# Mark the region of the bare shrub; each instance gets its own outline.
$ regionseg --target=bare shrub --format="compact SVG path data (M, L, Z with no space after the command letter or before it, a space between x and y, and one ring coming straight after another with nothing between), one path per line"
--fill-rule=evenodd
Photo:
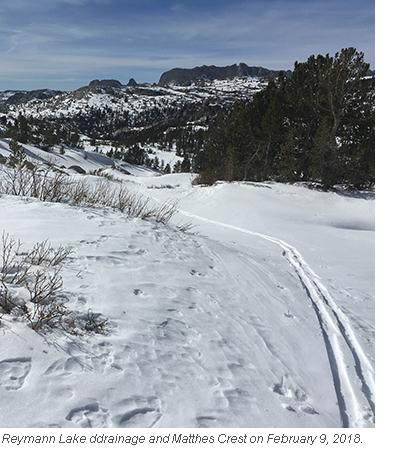
M12 314L13 311L22 309L19 303L15 298L13 294L10 290L8 286L3 282L1 282L0 285L0 309L6 314Z
M2 238L2 251L1 255L2 259L2 263L0 269L0 279L3 285L10 284L19 285L25 282L30 273L30 266L25 266L18 261L16 257L20 254L19 250L21 245L19 241L18 242L3 231Z
M49 266L57 266L63 262L72 252L72 250L60 245L58 249L56 250L52 250L52 255L50 258L49 263L48 261Z
M154 214L153 215L156 221L165 225L169 222L172 217L177 213L179 201L177 200L171 203L164 203L163 205L159 206L154 210Z
M83 205L84 202L86 198L89 194L90 188L88 184L85 179L80 179L77 181L75 181L71 184L69 192L69 198L72 204L79 205Z
M108 169L102 168L103 169L99 169L92 171L90 171L89 174L94 176L103 177L109 180L114 181L115 179L113 175L108 172Z
M181 223L177 224L177 226L178 230L184 233L191 231L192 229L196 227L196 225L194 225L191 221L186 223Z
M12 238L3 230L2 239L2 264L0 270L1 276L12 274L17 266L15 260L15 255L18 254L20 246L20 242L16 242L16 240Z
M42 201L56 202L59 203L68 199L69 192L71 187L71 182L72 182L66 174L60 171L54 171L45 170L47 171L37 173L39 178L39 180L37 184L39 188L36 195L31 195Z
M20 253L20 242L10 237L7 233L3 232L1 256L2 260L0 268L0 318L5 314L12 315L27 320L33 330L45 331L51 328L60 328L71 334L80 335L87 333L105 334L107 321L99 314L88 311L87 315L81 318L85 323L76 324L77 317L59 301L59 292L63 286L63 280L60 274L61 270L61 264L72 251L61 246L55 251L47 240L36 244L31 251ZM21 288L25 294L30 296L26 298L20 294ZM51 272L47 268L51 266Z
M143 195L135 192L131 192L127 187L121 185L116 189L112 188L111 183L106 179L102 179L94 186L90 186L86 178L75 182L71 189L70 199L74 205L95 206L106 207L136 217L143 219L154 218L158 223L167 224L171 218L178 210L178 201L171 203L166 203L160 206L149 206L150 200Z
M80 206L84 206L93 207L91 206L113 207L115 194L108 180L104 178L100 180L97 184L93 186L89 184L88 180L85 178L73 182L69 191L69 200L73 205Z
M25 265L29 264L38 266L44 264L51 267L55 267L61 264L73 251L70 249L61 245L56 250L52 247L48 240L35 244L32 249L28 252L23 254L23 262Z
M68 319L71 314L71 312L65 308L64 304L58 304L54 302L50 302L43 304L35 303L30 310L26 310L24 317L29 321L30 325L33 330L46 332L47 328L61 328L69 332L74 333L73 329L68 329L73 326L71 325Z
M131 214L133 210L132 206L133 204L133 196L129 190L123 186L120 186L118 190L114 196L113 203L113 208L122 212L125 213Z
M108 321L107 319L103 319L103 316L99 313L95 313L90 310L88 310L87 314L81 318L84 321L82 326L84 330L89 332L102 334L107 333L107 329Z
M27 170L20 166L13 168L9 168L4 170L4 182L2 182L2 193L18 196L30 196L31 190L31 172Z
M19 165L13 169L7 168L4 173L4 180L0 185L0 193L36 198L42 201L57 202L67 201L76 206L99 207L104 207L113 209L129 215L143 219L154 218L158 223L166 224L177 211L178 201L171 203L166 203L160 206L150 206L150 200L143 195L131 191L122 185L115 189L111 186L109 178L103 177L92 187L86 178L76 180L71 178L61 171L42 170L37 168L27 169Z
M1 185L1 193L18 196L37 198L41 201L60 202L67 198L71 182L67 175L61 171L52 171L48 169L41 169L33 165L29 168L24 165L19 164L13 168L8 168L3 170L4 174L4 179Z
M31 274L31 266L27 265L21 265L15 269L17 271L10 275L7 275L8 278L10 283L17 286L24 285L27 281Z
M149 205L149 198L142 196L135 193L131 195L129 207L129 214L142 219L146 219L151 217L151 210L148 205Z
M109 181L103 178L93 187L88 188L86 192L87 192L86 197L83 201L88 206L99 206L112 208L114 203L114 197L115 195Z
M181 184L174 184L176 185L168 184L163 184L161 185L155 185L147 186L148 189L174 189L181 186L179 185Z
M210 186L215 184L220 178L220 177L219 173L215 170L210 169L206 169L206 170L199 173L199 175L194 178L191 183L193 186L195 185Z
M33 277L26 282L26 286L30 294L30 301L36 304L41 305L47 304L50 300L50 299L54 297L55 293L61 289L63 285L62 277L59 275L60 269L55 269L55 271L50 275L43 270L39 269L31 276Z
M51 253L51 249L50 245L46 239L45 241L36 244L30 252L25 256L24 261L30 263L34 265L40 265L44 263L49 257Z

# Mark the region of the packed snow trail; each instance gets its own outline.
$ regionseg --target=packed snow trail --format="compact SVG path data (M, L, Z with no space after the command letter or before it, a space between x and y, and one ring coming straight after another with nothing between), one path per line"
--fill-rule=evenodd
M354 428L362 427L375 416L375 395L374 370L358 342L345 314L334 301L320 279L308 265L298 251L286 242L276 238L240 227L205 218L185 211L178 211L185 216L215 225L262 238L279 246L283 251L283 255L294 269L300 280L310 300L318 318L324 339L333 378L334 388L337 396L342 426ZM348 372L348 366L353 360L356 376L359 382L358 386L353 385L353 381ZM358 389L363 393L363 398L357 391Z

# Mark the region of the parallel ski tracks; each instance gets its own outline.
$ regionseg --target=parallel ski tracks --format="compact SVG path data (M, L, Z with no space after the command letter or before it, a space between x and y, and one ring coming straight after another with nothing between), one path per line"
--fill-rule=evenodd
M323 337L334 384L342 426L348 428L363 427L374 421L375 411L375 393L374 370L357 339L346 315L333 299L321 280L308 265L296 248L279 239L240 227L212 220L183 211L179 212L192 218L243 233L259 237L277 245L282 249L282 254L289 263L298 277L313 307L319 322ZM351 375L350 364L354 364L355 375Z

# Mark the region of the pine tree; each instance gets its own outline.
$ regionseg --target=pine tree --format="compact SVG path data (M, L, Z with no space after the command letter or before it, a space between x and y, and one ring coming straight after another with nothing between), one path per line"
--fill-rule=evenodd
M275 171L275 159L278 152L285 133L284 120L281 104L276 96L271 101L261 121L260 127L257 130L257 149L249 161L251 173L249 177L254 176L256 180L267 180Z
M183 160L181 164L181 172L190 172L191 166L190 158L189 155L185 154Z
M340 174L340 164L337 158L337 147L335 142L332 137L332 123L329 117L325 117L315 134L313 140L313 146L309 156L311 161L309 174L310 179L321 184L324 189L327 189L332 186L341 181Z
M10 164L14 166L21 167L25 164L26 160L26 155L25 151L22 146L18 143L16 139L12 139L9 143L10 155Z

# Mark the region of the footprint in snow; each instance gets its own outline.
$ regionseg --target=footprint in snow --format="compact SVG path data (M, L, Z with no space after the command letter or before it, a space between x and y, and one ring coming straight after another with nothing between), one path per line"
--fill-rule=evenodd
M197 276L204 276L203 274L193 269L193 270L190 271L190 274L194 276L196 275Z
M101 342L92 346L92 352L93 356L90 357L90 362L95 372L104 373L113 369L119 372L123 370L118 364L114 363L113 347L112 343L106 342Z
M217 418L213 416L198 416L200 417L196 417L196 424L198 428L207 428L218 427L217 420Z
M295 413L298 411L308 414L312 415L319 414L312 406L307 403L308 395L299 387L295 383L288 374L287 374L282 377L281 381L273 386L272 390L279 395L287 399L286 402L282 402L281 405L287 410Z
M106 428L112 426L109 418L109 414L107 410L100 407L99 403L96 402L94 403L72 409L66 417L66 420L70 421L75 423L77 427L88 428Z
M307 394L299 387L295 383L289 375L290 374L285 374L282 378L280 382L275 384L273 387L273 391L278 394L282 396L295 399L299 402L303 402L307 400Z
M13 359L7 359L0 362L0 386L8 390L18 390L23 386L25 379L29 373L31 369L31 358L15 358Z
M158 398L154 396L146 398L140 396L136 396L127 398L118 403L118 407L126 412L116 416L115 420L118 426L122 428L151 428L160 420L163 414L161 407L161 402Z
M59 360L52 363L44 373L44 375L53 376L68 376L73 374L77 374L81 373L84 369L84 364L83 360L79 357L70 357L65 360Z
M316 414L318 415L319 413L311 406L307 404L303 405L302 404L299 408L301 411L307 414L315 415Z

